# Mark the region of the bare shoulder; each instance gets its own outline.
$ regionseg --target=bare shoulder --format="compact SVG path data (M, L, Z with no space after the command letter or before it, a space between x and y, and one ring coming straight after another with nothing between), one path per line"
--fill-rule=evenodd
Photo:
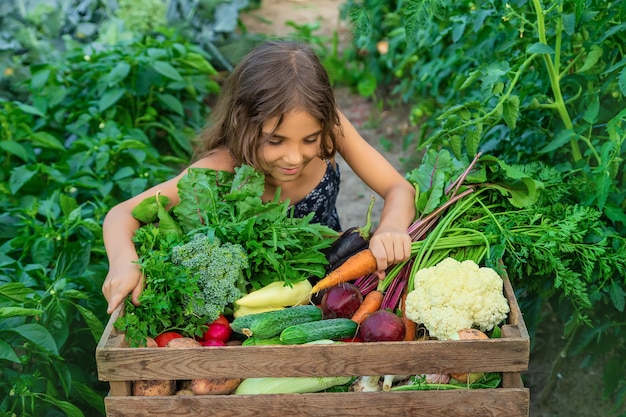
M229 151L225 148L217 148L206 155L192 164L191 167L198 168L203 168L216 170L223 171L234 172L234 168L236 163Z

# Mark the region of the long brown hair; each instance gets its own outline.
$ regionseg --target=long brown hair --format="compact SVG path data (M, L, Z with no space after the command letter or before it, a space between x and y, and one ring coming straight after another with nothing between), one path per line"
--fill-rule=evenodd
M262 124L269 119L277 116L280 125L285 114L295 110L307 112L320 121L322 128L320 158L331 158L337 151L336 131L340 129L335 97L327 73L312 48L307 45L285 41L271 41L258 46L243 58L226 80L208 123L196 140L196 159L219 147L224 147L228 149L238 165L245 164L260 168L263 162L259 160L259 150L265 140L262 136Z

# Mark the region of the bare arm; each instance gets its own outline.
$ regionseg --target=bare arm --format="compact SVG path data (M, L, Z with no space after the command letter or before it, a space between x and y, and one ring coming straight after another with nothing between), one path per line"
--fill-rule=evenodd
M415 216L415 191L413 187L375 148L365 141L344 115L340 114L343 136L340 148L341 155L359 177L374 191L384 199L384 203L379 224L370 241L370 247L378 263L378 273L380 277L384 277L384 271L390 265L398 263L410 258L411 240L407 230Z
M109 263L109 270L102 288L103 293L108 302L107 313L112 313L128 294L132 294L133 304L138 305L138 297L144 285L139 266L136 262L138 258L132 238L140 224L132 215L133 208L147 197L154 196L158 190L176 205L178 201L177 186L178 177L145 191L138 195L115 206L107 214L103 223L103 238Z

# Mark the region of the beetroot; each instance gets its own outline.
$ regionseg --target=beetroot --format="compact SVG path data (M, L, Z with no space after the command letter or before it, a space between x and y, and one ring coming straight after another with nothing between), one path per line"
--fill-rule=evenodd
M336 286L329 288L325 293L320 304L323 314L323 319L338 318L350 318L354 314L361 304L363 300L363 297L358 287L350 283L343 283Z
M365 317L359 328L358 336L365 342L396 341L400 341L404 340L405 332L405 326L401 318L389 311L385 310L379 310Z

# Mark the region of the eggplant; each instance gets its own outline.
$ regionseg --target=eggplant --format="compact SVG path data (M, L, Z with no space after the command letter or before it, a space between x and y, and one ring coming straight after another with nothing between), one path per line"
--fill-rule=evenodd
M345 262L349 258L356 253L369 247L369 241L372 225L371 216L374 204L374 197L372 195L366 218L366 225L359 227L351 227L343 232L333 243L330 247L325 250L324 252L328 261L326 271L329 272L335 269Z

